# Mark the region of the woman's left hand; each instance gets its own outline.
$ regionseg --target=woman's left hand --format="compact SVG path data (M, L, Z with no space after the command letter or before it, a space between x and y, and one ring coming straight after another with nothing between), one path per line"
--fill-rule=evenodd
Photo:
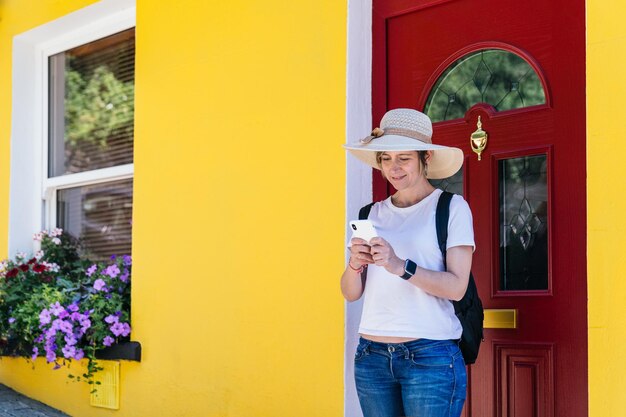
M387 241L380 237L376 237L370 240L371 252L375 265L384 267L389 272L399 276L404 274L404 261L398 257L396 255L391 245Z

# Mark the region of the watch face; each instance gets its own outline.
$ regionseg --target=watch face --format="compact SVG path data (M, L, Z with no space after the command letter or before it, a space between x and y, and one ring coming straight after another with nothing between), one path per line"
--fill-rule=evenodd
M411 276L415 274L417 266L414 262L409 259L408 258L405 264L405 273L410 274Z

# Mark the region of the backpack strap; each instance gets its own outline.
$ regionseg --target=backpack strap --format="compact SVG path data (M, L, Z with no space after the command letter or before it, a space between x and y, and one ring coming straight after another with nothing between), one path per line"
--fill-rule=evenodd
M359 220L364 220L368 219L369 215L370 212L372 207L375 203L373 202L361 208L359 212Z
M444 190L439 198L436 210L436 228L438 243L443 259L444 267L447 267L446 261L448 229L448 225L450 210L450 204L453 194Z

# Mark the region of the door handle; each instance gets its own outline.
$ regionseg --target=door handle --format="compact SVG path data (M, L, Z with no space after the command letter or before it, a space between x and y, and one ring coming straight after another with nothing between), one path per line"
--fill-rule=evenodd
M517 328L517 309L484 309L484 319L483 326L484 328L501 329L513 329Z

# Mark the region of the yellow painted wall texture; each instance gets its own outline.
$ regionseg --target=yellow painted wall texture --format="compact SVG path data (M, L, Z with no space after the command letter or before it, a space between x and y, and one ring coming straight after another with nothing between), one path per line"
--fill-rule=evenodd
M626 27L623 22L626 17L626 4L619 0L604 1L598 0L588 0L587 5L587 109L588 245L589 345L589 384L590 416L626 416L623 401L626 384L624 376L626 372L626 327L625 322L626 266L623 253L626 243L626 198L623 193L623 186L626 175L625 150L626 126L624 122L624 105L622 99L626 94Z
M343 301L338 288L339 273L343 269L345 156L341 146L345 136L346 3L332 0L280 1L225 1L183 0L173 3L137 0L135 171L133 237L133 339L143 343L142 363L122 362L121 408L114 416L340 416L343 412ZM12 36L84 6L92 1L4 0L0 12L0 194L8 196L9 170L11 59ZM90 408L86 385L70 382L39 359L34 370L23 359L0 360L0 381L75 416L112 416L112 411ZM7 198L0 205L0 236L7 236ZM6 239L0 239L0 250L6 254Z

